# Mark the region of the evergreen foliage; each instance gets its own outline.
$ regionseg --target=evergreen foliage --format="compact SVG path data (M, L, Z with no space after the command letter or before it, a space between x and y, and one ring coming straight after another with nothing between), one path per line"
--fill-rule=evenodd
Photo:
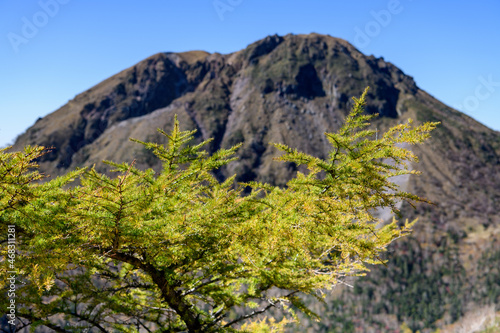
M8 248L6 236L7 225L16 226L16 255L14 263L17 274L16 299L18 326L46 326L60 332L136 332L140 331L193 332L279 331L296 318L295 311L300 311L313 318L321 319L303 303L298 295L309 294L321 300L324 291L330 290L347 276L360 275L367 270L366 265L383 263L380 255L390 243L411 232L411 222L399 227L396 221L384 225L374 216L375 208L389 207L397 214L397 201L419 202L425 200L413 194L401 191L391 181L391 177L418 172L407 169L406 162L417 161L417 157L399 145L423 143L437 123L428 123L415 127L409 123L397 125L381 136L367 127L372 116L363 115L366 92L357 100L339 133L325 133L332 147L329 158L322 160L281 144L274 145L284 153L278 160L306 166L307 172L300 172L283 188L256 182L234 185L235 176L220 182L214 175L214 171L231 162L238 145L209 155L204 149L210 140L190 146L195 131L181 131L177 119L171 133L160 132L168 138L168 145L137 141L163 161L163 171L139 170L131 163L106 162L115 168L117 176L112 178L98 172L95 168L78 170L48 182L38 182L43 176L36 171L36 161L46 150L41 147L27 147L24 152L0 153L0 219L2 226L0 285L3 291L8 289ZM271 308L283 309L283 321L257 317ZM5 309L10 299L1 298L0 307ZM78 177L80 185L69 187L70 182ZM245 187L252 189L249 193L242 192Z

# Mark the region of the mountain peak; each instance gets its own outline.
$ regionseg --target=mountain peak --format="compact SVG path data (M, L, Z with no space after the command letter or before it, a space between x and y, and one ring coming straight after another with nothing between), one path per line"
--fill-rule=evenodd
M403 101L419 92L415 82L390 63L372 56L365 56L343 39L314 33L306 35L267 36L240 51L225 55L200 51L158 53L107 79L77 96L67 104L38 122L17 140L16 147L30 143L37 143L57 148L41 162L41 166L54 174L59 174L70 167L91 163L92 152L106 136L106 131L114 126L133 118L141 118L158 110L174 110L179 113L185 113L189 123L196 127L204 138L215 137L213 149L232 140L226 132L236 118L252 118L254 125L244 130L243 138L254 137L259 121L272 122L274 117L284 112L283 117L292 117L285 127L277 132L271 131L257 140L261 141L268 137L287 137L284 128L295 128L320 140L322 132L338 126L339 118L348 111L351 96L358 96L367 85L372 87L368 97L367 111L396 119L405 109ZM317 114L324 118L321 129L318 133L297 126L295 118L304 118L306 114ZM167 126L170 120L164 119L152 128L137 134L141 137L160 125ZM314 149L319 152L327 147L318 141ZM126 158L126 154L113 157ZM128 127L123 123L120 128ZM143 121L136 119L134 123Z

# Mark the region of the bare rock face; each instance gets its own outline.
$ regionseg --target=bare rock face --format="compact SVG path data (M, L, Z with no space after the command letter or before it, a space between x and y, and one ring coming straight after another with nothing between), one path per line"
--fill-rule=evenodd
M493 304L500 307L500 213L500 133L491 130L463 114L441 103L417 87L413 79L384 59L364 55L344 40L317 34L304 35L270 36L234 53L225 55L196 51L181 53L159 53L123 71L80 94L61 108L38 121L17 139L15 150L32 143L55 148L40 161L41 170L55 177L75 167L95 164L104 171L103 159L121 162L136 159L139 167L159 168L159 162L138 144L128 141L130 137L141 140L163 142L155 128L170 129L176 113L183 129L197 129L197 140L213 138L210 151L244 142L238 153L239 160L221 170L219 176L223 178L236 173L239 181L257 180L282 185L297 171L293 164L283 165L273 160L277 153L268 143L281 142L320 157L326 156L330 146L322 133L338 130L350 108L352 96L359 96L367 85L371 87L368 97L367 112L380 114L373 125L382 130L411 117L419 122L439 120L442 124L427 144L412 148L421 159L413 168L423 171L423 175L404 180L408 190L433 201L436 205L420 205L415 209L403 203L404 218L420 218L412 238L397 242L391 249L389 267L376 268L369 276L356 282L355 288L330 301L321 311L329 318L330 328L314 323L309 324L318 332L335 327L340 330L359 327L389 331L398 329L404 321L413 329L445 327L470 311Z

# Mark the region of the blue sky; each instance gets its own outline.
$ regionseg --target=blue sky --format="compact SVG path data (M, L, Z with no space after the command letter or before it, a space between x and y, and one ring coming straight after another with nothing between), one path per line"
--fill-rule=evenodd
M350 42L365 54L372 54L391 62L413 77L420 87L443 102L464 112L493 129L500 130L500 0L463 1L397 0L353 0L349 1L317 0L166 0L133 1L129 0L0 0L0 147L11 142L38 118L54 111L76 95L114 74L155 53L169 51L205 50L211 52L228 53L242 49L252 42L276 33L280 35L316 32L342 38Z

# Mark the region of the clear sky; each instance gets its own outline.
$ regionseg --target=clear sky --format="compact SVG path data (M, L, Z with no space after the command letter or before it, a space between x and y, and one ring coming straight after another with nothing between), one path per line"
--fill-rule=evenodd
M350 42L366 55L372 54L391 62L413 77L420 87L443 102L464 112L493 129L500 131L500 0L459 1L399 0L194 0L0 0L0 147L11 142L38 118L54 111L76 95L114 74L157 52L200 50L211 52L230 53L241 49L255 41L276 33L280 35L316 32L342 38Z

